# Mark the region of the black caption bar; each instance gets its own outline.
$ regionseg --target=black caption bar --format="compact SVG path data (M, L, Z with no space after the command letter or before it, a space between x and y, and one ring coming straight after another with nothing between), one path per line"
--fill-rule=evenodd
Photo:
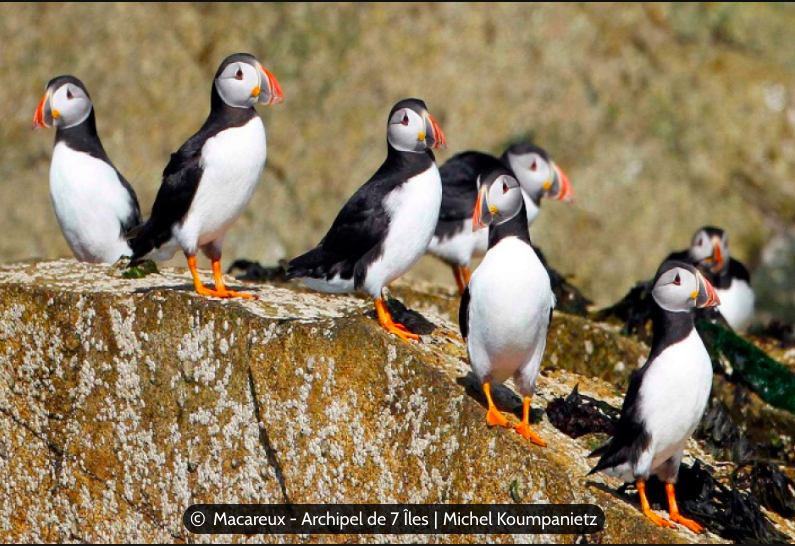
M199 534L460 534L524 533L590 534L603 530L606 516L600 507L588 504L568 505L499 504L491 505L447 504L351 504L327 505L309 504L299 505L197 504L189 507L183 515L183 524L189 532Z

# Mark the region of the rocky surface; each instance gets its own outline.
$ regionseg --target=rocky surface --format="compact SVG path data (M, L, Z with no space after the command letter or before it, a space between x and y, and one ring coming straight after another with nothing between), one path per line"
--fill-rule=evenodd
M419 307L438 327L419 344L407 344L383 332L371 315L369 302L355 297L328 297L285 286L245 286L261 298L257 301L217 301L193 295L186 272L170 270L138 280L122 280L113 268L60 261L5 266L0 272L0 536L5 541L199 541L245 538L188 536L181 523L182 512L193 503L432 502L512 502L511 488L526 502L586 502L604 507L608 525L597 539L607 542L661 542L718 541L718 536L657 529L614 491L619 484L603 477L585 478L590 465L585 456L600 439L590 435L574 440L554 429L545 418L534 426L551 447L539 450L510 431L486 427L482 396L469 373L459 332L443 310L453 304L441 294L428 295ZM611 370L636 365L634 352L602 353L603 338L620 349L627 341L606 329L557 314L555 322L571 321L567 331L555 330L549 361L595 355ZM581 392L620 406L620 392L611 384L550 365L539 380L536 413L555 397L567 395L577 383ZM511 389L499 389L497 401L504 409L518 412L521 403ZM572 542L573 536L504 536L491 539ZM332 541L357 537L258 537L245 540ZM401 540L481 541L483 536L405 537ZM571 354L557 348L590 344L594 350ZM407 287L397 287L407 302L422 293ZM691 442L690 453L711 462L698 443ZM794 529L778 517L778 525L791 535Z

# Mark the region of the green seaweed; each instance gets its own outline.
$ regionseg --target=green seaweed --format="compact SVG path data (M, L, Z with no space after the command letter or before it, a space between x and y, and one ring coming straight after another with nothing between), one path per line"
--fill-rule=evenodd
M121 274L121 277L127 279L138 279L143 278L151 274L155 274L159 273L156 263L150 260L146 260L138 265L124 269Z
M795 375L785 366L772 358L760 349L731 331L716 324L704 321L697 321L698 330L705 342L713 361L725 359L731 364L733 378L745 384L755 392L765 401L773 406L795 414Z

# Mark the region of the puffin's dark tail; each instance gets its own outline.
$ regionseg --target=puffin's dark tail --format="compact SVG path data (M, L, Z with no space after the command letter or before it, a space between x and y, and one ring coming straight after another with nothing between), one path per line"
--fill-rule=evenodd
M628 448L624 447L615 450L613 439L607 442L590 453L587 458L600 456L601 457L597 464L591 469L588 475L591 475L600 471L623 464L628 461Z
M129 231L126 236L133 252L133 255L128 267L135 267L147 259L147 257L154 249L159 247L170 239L170 234L168 229L164 230L153 217L134 228Z
M302 255L295 258L289 262L286 274L287 280L304 277L315 278L320 278L324 276L324 273L330 262L330 255L324 250L322 246L318 246Z

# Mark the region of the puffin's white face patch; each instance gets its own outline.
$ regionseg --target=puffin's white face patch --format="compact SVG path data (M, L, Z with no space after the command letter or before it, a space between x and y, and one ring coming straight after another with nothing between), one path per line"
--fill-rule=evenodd
M244 62L235 62L229 64L215 81L215 85L223 101L230 106L240 108L248 108L257 103L262 83L258 69L252 65Z
M551 190L555 177L552 167L548 161L538 153L533 152L521 155L508 154L508 158L511 169L525 192L532 196L537 197ZM548 183L549 187L545 187Z
M92 108L92 104L86 93L78 86L71 83L65 83L56 89L52 94L50 98L50 114L53 119L53 125L58 128L69 128L83 123L88 117Z
M490 225L499 225L515 217L520 212L523 201L522 192L518 182L515 178L507 175L500 175L491 183L488 189L488 197L487 204L489 213L493 218ZM484 217L487 211L483 211Z
M390 119L388 126L388 139L391 145L399 151L408 152L417 152L424 151L427 147L425 140L426 136L425 132L426 126L425 122L419 114L410 108L403 108L395 112Z
M664 273L657 281L652 291L652 295L659 306L670 312L688 312L696 306L697 298L700 291L699 280L691 271L679 267L675 267Z

